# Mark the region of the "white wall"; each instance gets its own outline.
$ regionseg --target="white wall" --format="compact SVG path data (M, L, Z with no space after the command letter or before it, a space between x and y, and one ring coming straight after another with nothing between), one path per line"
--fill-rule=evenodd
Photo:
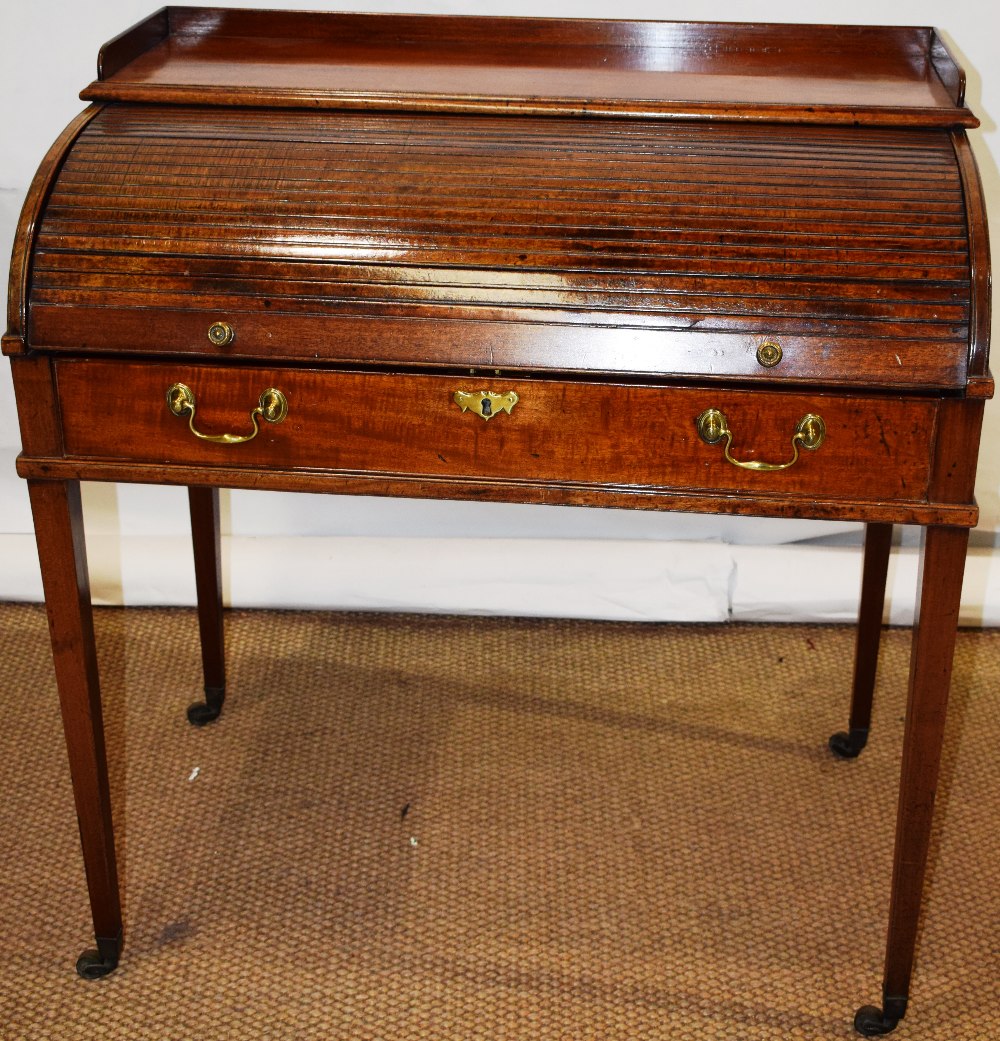
M233 603L490 612L654 619L785 618L849 619L854 610L858 579L857 528L851 525L704 517L551 507L305 496L224 492L228 596ZM156 8L156 0L35 0L1 5L0 35L0 256L8 257L17 213L34 170L52 140L82 106L76 93L94 77L98 46ZM864 0L807 6L790 0L681 0L671 3L636 0L537 3L485 0L368 3L351 0L348 9L592 17L937 25L969 74L968 102L984 122L972 138L990 204L991 225L1000 228L997 120L1000 110L1000 15L995 0ZM94 596L101 602L183 603L193 601L185 496L181 489L89 485L84 491ZM39 598L40 594L26 494L12 467L19 443L8 366L0 362L0 599ZM994 554L1000 518L1000 407L989 405L977 493L983 512L966 582L965 622L1000 624L1000 571ZM906 621L913 595L913 533L905 533L893 574L892 618ZM245 0L232 6L330 10L335 0ZM794 542L779 553L771 547Z

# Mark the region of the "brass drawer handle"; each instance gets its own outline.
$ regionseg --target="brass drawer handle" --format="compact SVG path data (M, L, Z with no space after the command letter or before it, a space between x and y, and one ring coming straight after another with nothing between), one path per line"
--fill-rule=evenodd
M799 460L799 446L811 451L818 449L825 439L826 429L823 419L816 414L807 414L800 419L791 440L794 454L789 461L782 463L770 463L756 460L746 461L737 460L730 453L733 436L724 413L717 409L712 408L701 413L696 420L696 427L699 435L706 444L714 445L725 438L724 458L731 464L742 469L770 472L785 470L793 466Z
M251 411L250 416L253 426L253 432L247 435L225 434L211 435L202 433L195 429L195 398L193 392L184 383L176 383L168 389L166 396L168 407L172 414L179 417L189 414L189 429L199 439L218 444L237 444L247 442L256 437L259 432L258 418L262 418L269 423L280 423L286 418L288 410L287 400L282 392L274 388L269 388L261 393L258 406Z
M498 409L510 414L517 403L519 398L516 392L498 393L486 391L474 392L456 391L453 398L463 413L469 409L485 420L489 420L496 414Z

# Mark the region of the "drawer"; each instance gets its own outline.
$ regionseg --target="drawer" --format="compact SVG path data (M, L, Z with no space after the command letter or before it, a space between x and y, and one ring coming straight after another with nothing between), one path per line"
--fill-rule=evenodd
M274 470L581 485L609 488L679 489L855 500L903 499L915 502L926 497L936 406L930 399L589 382L338 371L62 358L55 363L66 453L70 457L148 463ZM288 413L276 423L252 415L269 388L281 391ZM812 450L802 445L819 425L796 437L796 430L806 416L819 416L824 429L822 443ZM181 384L196 406L177 414L168 407L168 389ZM709 410L716 410L706 432L713 444L700 437L696 421ZM470 394L471 408L461 409L455 394ZM210 437L230 436L231 444L201 438L191 430Z

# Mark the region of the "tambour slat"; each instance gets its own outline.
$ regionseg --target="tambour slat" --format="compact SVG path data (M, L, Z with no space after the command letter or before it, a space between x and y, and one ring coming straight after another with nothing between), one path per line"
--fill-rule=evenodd
M717 140L685 141L674 137L665 142L654 136L642 141L636 133L626 137L559 139L540 134L535 141L520 135L478 133L474 141L462 144L421 133L383 134L377 128L370 131L370 145L362 155L350 152L352 141L350 134L326 137L290 137L274 138L294 146L304 163L323 161L331 151L340 152L357 164L374 163L405 148L406 158L412 162L423 156L447 155L460 158L502 153L509 158L527 160L540 155L562 157L571 164L615 149L607 158L612 165L644 161L652 166L670 166L691 156L711 158L720 165L727 163L765 168L817 160L833 160L847 169L869 169L881 166L901 170L917 167L930 170L948 168L947 152L927 148L867 149L864 159L848 148L838 148L814 136L807 141L731 146ZM176 137L168 127L145 133L143 147L153 153L171 150L198 159L204 139ZM95 138L82 144L71 160L77 163L129 153L138 139L117 138ZM235 153L253 147L252 141L220 134L211 141L231 141L230 150ZM450 133L447 124L439 124L439 133ZM475 133L475 123L467 128Z
M400 283L343 281L336 284L339 299L395 299L401 302L464 304L489 303L509 306L570 307L620 312L633 310L672 313L711 311L718 295L688 294L660 294L647 289L641 298L633 291L617 291L602 287L598 289L537 287L510 285ZM798 314L815 319L829 312L823 304L836 303L844 318L893 318L900 302L895 300L879 302L843 298L833 301L741 295L728 297L727 310L735 314ZM198 296L203 306L212 307L212 300L232 295L223 281L161 280L154 293ZM915 313L913 321L936 321L959 322L968 319L968 303L949 304L938 300L925 304L909 301ZM284 301L329 299L326 285L293 281L272 285L280 291L268 294L268 300L280 299ZM113 296L127 295L131 282L129 275L105 276L98 283ZM45 290L84 290L99 281L94 276L77 279L74 287L56 282L39 286L40 300Z
M136 277L159 276L165 281L173 278L185 284L196 279L238 280L240 285L252 280L272 291L291 284L318 286L317 293L329 284L332 264L298 263L290 277L262 278L256 262L211 258L174 257L96 256L42 252L37 255L35 269L39 284L59 284L75 275L102 278L119 274ZM903 302L928 299L969 302L962 280L940 281L927 280L886 282L870 289L865 281L814 282L790 278L770 283L781 296L817 297L824 289L837 293L830 300L866 296ZM568 279L566 272L520 271L492 272L490 285L526 288L565 288L572 284L582 288L626 291L639 294L656 292L651 279L602 273L592 276L583 275ZM438 268L393 268L354 266L344 268L340 282L356 276L368 284L424 284L432 280L439 284L483 284L481 271L454 268L443 274ZM760 280L707 276L687 279L678 292L698 292L719 296L747 296L761 293Z
M691 230L630 228L609 229L520 225L516 228L496 229L485 223L470 229L461 224L419 223L400 225L387 222L381 230L391 248L439 248L425 243L430 236L462 248L481 249L486 241L505 243L512 239L536 254L553 251L553 244L568 242L576 248L565 252L595 251L626 254L630 249L646 254L654 251L665 256L701 255L707 250L715 253L741 255L758 246L780 251L787 258L811 258L822 248L830 259L865 259L887 251L906 263L961 264L961 254L956 255L955 239L930 239L864 235L853 238L825 235L814 239L737 231L700 233ZM210 213L200 220L180 219L174 215L157 215L168 219L114 220L105 212L102 220L50 216L46 229L49 241L86 236L128 239L140 225L145 238L177 239L202 238L217 230L229 231L229 245L240 241L297 242L307 235L314 242L328 242L332 248L351 245L372 228L361 222L355 228L344 222L282 220L265 216L220 220Z
M731 218L738 218L740 228L776 229L786 236L815 235L818 229L835 235L856 234L859 227L871 227L876 231L888 230L898 224L913 234L915 226L929 228L928 234L944 233L964 238L964 211L960 202L949 211L906 203L858 208L856 199L851 209L829 209L819 199L814 207L792 197L778 205L752 205L738 200L708 203L689 200L705 198L692 191L668 204L648 195L626 200L617 194L609 199L559 197L559 227L571 221L596 227L701 228L733 227ZM436 192L432 207L417 208L416 192L408 192L408 213L399 215L390 205L394 197L387 192L358 192L353 186L338 189L338 210L329 213L329 195L318 191L301 196L287 191L272 202L274 190L245 189L238 195L223 187L209 189L164 187L142 192L142 201L75 191L64 185L67 214L93 213L98 220L105 211L163 216L184 209L219 212L231 211L248 219L264 210L262 205L248 212L247 202L256 196L274 207L267 213L300 214L328 220L350 215L398 223L413 217L448 223L483 216L485 203L500 206L509 214L498 231L517 227L520 220L536 227L548 224L553 194L540 191L535 194L506 195L496 191L477 196L446 190ZM62 195L51 203L52 213L59 213Z
M878 222L941 223L949 218L960 228L964 202L955 194L930 195L926 192L905 190L885 191L816 188L808 210L826 221L850 219L859 200L865 202L866 213L878 217ZM626 213L641 205L646 222L655 217L657 208L663 208L669 218L694 214L703 220L710 206L710 215L723 215L726 209L747 219L772 220L772 214L792 212L802 198L793 191L769 186L754 186L754 205L733 198L726 207L718 202L699 204L706 194L695 186L678 186L669 192L648 190L629 193ZM106 180L75 181L68 176L61 182L61 191L72 198L71 206L130 211L143 208L143 204L169 198L173 205L243 211L244 202L223 189L207 185L148 187L141 200L129 199L108 200ZM364 214L371 196L388 197L390 191L359 190L357 179L333 172L319 190L289 189L285 198L271 200L272 212L328 214L328 191L336 189L342 201L338 210ZM538 202L555 186L541 180L513 179L503 192L491 186L478 186L449 175L437 179L433 215L439 218L450 209L459 212L475 186L477 195L508 199L511 205L522 205L525 196ZM614 211L622 196L621 190L596 185L577 186L572 200L562 199L564 208L571 202L580 208L599 207L593 214L613 222L621 219ZM247 188L245 194L261 193L261 189ZM400 184L395 192L406 191ZM474 208L475 199L465 207ZM384 214L384 206L374 211Z
M652 163L610 156L573 160L549 154L541 158L549 163L559 158L558 173L548 172L547 179L554 188L571 191L594 172L594 161L602 161L602 179L607 185L633 191L651 183L659 187L695 185L710 191L713 183L749 188L798 186L805 177L819 186L846 186L900 188L919 186L926 191L945 191L955 185L946 168L906 167L852 167L848 164L819 166L814 162L773 164L723 163ZM475 182L484 172L481 163L501 157L506 178L528 177L534 180L533 162L525 157L500 153L466 156L476 164L466 167L447 154L424 155L421 165L403 166L392 163L388 153L382 163L365 165L340 162L296 160L295 169L281 173L281 180L291 187L303 189L326 184L329 177L343 170L354 176L382 181L389 173L408 182L446 170L461 179L470 178ZM131 172L137 183L160 183L157 166L173 163L179 183L200 183L208 173L223 174L227 183L252 185L259 181L251 164L271 159L269 152L256 147L217 153L217 163L206 162L205 155L182 164L166 150L157 156L142 157L153 164L145 176ZM118 161L113 157L103 157L85 167L70 163L65 171L68 182L127 171L132 160Z
M428 263L446 269L466 263L483 270L508 269L529 263L528 253L514 253L511 248L491 249L457 240L451 247L437 243L415 247L387 237L377 244L313 235L308 241L287 237L228 236L224 242L205 236L202 228L199 236L152 237L138 232L133 236L45 235L46 248L74 251L90 247L100 251L113 251L197 255L213 250L216 254L257 258L261 263L321 259L386 265ZM664 281L704 271L707 267L721 274L758 274L762 262L748 250L721 258L718 249L704 249L684 255L678 247L667 251L646 247L629 252L621 250L533 250L530 264L541 270L616 272L626 269L638 274L660 274ZM880 279L968 279L968 269L955 263L949 254L908 256L887 251L828 251L823 256L811 257L805 249L769 251L766 262L771 276L796 276L816 279L823 276Z

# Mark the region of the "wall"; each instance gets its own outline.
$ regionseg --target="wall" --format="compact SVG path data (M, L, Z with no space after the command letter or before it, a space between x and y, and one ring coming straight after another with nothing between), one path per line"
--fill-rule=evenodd
M240 605L321 606L658 619L850 619L854 614L858 583L859 529L854 525L683 516L552 507L428 502L227 492L224 497L228 599ZM77 91L92 79L99 45L154 9L154 0L35 0L30 4L5 4L0 19L0 255L8 257L17 215L35 166L55 136L81 107ZM984 123L972 136L995 226L1000 228L997 118L1000 94L1000 20L995 3L870 0L811 7L785 0L718 0L700 3L581 0L577 3L476 2L351 3L349 9L593 17L938 25L969 74L969 102ZM94 597L101 603L189 603L194 595L187 537L186 499L182 489L87 485L84 492ZM18 445L8 366L0 367L0 600L41 598L26 496L12 469ZM991 450L1000 434L1000 406L989 405L977 495L984 512L969 561L963 622L1000 624L1000 570L995 563L1000 523L1000 453ZM907 621L915 578L915 532L903 532L892 572L891 618ZM330 9L332 0L246 1L228 6Z

